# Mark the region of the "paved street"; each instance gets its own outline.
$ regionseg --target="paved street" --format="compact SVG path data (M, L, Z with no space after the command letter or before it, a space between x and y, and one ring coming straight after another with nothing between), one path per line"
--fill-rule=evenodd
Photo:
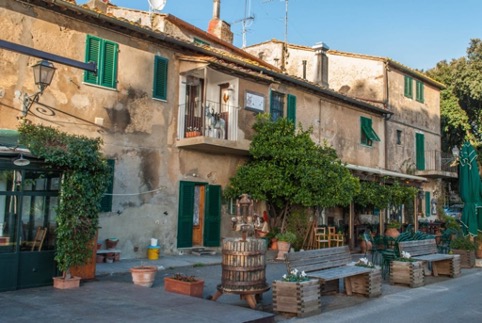
M403 286L394 286L384 283L381 297L373 299L358 296L330 295L322 297L322 314L302 319L272 313L272 291L265 292L257 310L251 310L238 295L223 295L215 302L205 299L215 292L221 278L221 259L219 255L211 256L184 256L162 256L156 261L142 260L144 264L157 265L160 269L152 288L139 287L132 284L128 268L141 264L141 260L124 260L111 264L100 264L97 268L97 277L94 281L82 283L81 288L74 290L56 290L51 287L45 287L0 293L0 322L175 322L291 322L436 322L473 322L480 321L481 315L480 299L482 299L482 270L478 268L462 270L462 275L456 279L428 277L426 286L414 289ZM205 281L203 299L168 293L163 290L163 278L176 272L202 277ZM286 271L284 264L268 260L266 273L268 283L280 278ZM352 259L357 259L360 255L354 255Z

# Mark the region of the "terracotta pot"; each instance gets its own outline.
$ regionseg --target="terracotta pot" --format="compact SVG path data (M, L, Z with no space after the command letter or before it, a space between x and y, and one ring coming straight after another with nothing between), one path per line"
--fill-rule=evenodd
M361 253L366 253L368 251L372 250L372 243L370 241L362 240L361 239L360 244Z
M278 254L276 260L284 260L285 258L285 254L289 252L290 248L290 243L283 241L279 241L277 242L278 246Z
M119 240L117 239L107 239L105 240L106 244L106 248L109 249L115 249Z
M175 279L168 277L164 277L164 289L169 292L177 293L189 296L198 297L202 298L203 294L204 280L199 279L194 282L187 282Z
M53 287L59 289L70 289L77 288L80 286L80 282L81 278L79 277L75 277L75 276L68 279L64 279L64 278L60 276L58 277L53 277Z
M151 287L153 284L158 268L155 266L141 266L137 267L129 268L132 276L133 284L145 287Z
M391 237L393 238L397 238L400 234L399 230L396 228L387 228L385 231L385 236Z
M278 240L276 238L272 238L271 240L271 244L270 249L273 250L278 250Z

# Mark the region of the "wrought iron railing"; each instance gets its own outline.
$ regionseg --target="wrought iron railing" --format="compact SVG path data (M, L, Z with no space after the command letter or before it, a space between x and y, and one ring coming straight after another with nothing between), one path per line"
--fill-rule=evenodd
M430 151L425 151L425 164L426 170L432 170L450 172L457 172L457 168L454 164L455 159L452 154L439 151Z
M221 104L217 102L207 101L205 103L195 102L188 103L180 107L184 112L184 125L180 127L181 133L181 138L189 138L199 136L205 136L220 139L229 139L228 133L229 121L229 106L225 104Z

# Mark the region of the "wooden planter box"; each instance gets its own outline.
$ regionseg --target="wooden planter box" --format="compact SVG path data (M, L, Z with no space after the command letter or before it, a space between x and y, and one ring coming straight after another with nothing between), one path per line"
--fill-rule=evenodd
M424 285L424 270L422 261L408 262L399 261L393 260L390 265L390 284L401 284L408 285L411 287L419 287Z
M460 255L460 267L465 268L473 268L475 265L475 251L462 250L458 249L452 249L452 253Z
M321 313L321 306L320 283L316 278L305 282L294 282L274 281L272 285L273 291L273 311L281 313L291 313L295 314L299 317L303 317Z
M194 282L187 282L175 279L168 277L164 277L164 289L169 292L172 292L189 296L197 297L202 298L203 294L204 281L200 279Z

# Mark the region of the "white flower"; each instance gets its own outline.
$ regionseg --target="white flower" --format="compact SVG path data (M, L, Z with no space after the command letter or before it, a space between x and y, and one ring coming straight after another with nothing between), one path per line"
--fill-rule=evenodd
M411 257L410 253L403 251L401 253L401 257L403 258L410 259Z
M287 277L287 275L285 274L281 277L284 279L288 278Z
M295 268L292 272L293 275L297 275L298 274L298 270Z
M306 275L305 271L302 271L301 275L302 277L306 277Z

